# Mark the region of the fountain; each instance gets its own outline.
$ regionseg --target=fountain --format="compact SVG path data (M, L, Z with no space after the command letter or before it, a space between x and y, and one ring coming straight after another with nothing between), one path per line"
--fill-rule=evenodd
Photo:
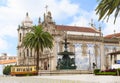
M60 52L57 54L62 56L62 59L59 58L57 63L57 67L58 71L60 69L76 69L75 60L75 58L71 58L70 56L74 56L76 54L72 52L68 52L67 47L68 49L68 44L69 44L71 43L67 42L67 37L65 36L64 42L61 44L64 44L64 48L65 48L64 52Z

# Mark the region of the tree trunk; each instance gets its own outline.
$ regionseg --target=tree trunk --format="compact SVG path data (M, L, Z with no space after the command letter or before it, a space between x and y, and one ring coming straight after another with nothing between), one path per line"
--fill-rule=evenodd
M39 71L39 49L37 49L37 63L36 65L37 75Z

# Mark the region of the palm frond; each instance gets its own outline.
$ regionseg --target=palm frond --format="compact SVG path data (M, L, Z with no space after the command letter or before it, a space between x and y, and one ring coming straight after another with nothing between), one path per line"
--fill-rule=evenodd
M42 26L34 26L32 30L28 33L26 35L23 39L23 42L22 43L25 48L32 48L30 49L34 48L36 50L39 48L42 52L44 48L50 48L50 50L53 46L53 38L51 34L47 32L45 32L42 30Z
M101 0L98 6L96 7L95 11L96 11L96 14L98 14L99 15L99 20L103 19L104 20L106 17L108 21L111 14L115 11L115 15L114 15L115 16L114 23L114 24L118 15L119 12L119 9L120 9L120 0ZM104 19L103 18L104 18Z

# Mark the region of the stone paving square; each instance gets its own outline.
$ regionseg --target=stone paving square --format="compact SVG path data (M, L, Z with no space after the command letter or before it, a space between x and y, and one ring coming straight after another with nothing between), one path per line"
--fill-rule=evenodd
M0 83L120 83L120 76L96 76L92 74L83 74L79 75L65 75L61 76L63 75L59 76L30 76L22 77L8 76L0 76Z

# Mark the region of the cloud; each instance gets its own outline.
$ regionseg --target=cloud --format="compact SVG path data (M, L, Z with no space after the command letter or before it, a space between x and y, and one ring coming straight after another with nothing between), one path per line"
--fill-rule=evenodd
M7 54L7 56L16 56L16 53L15 55L11 54Z
M5 2L3 2L3 0L2 1L2 4L0 4L0 50L7 49L11 50L13 48L11 48L13 45L15 50L16 46L15 47L13 43L9 42L8 38L14 38L15 41L13 42L17 42L17 36L18 35L17 32L18 25L21 24L21 21L24 20L25 14L27 11L29 14L29 15L34 22L34 23L38 23L36 22L35 21L39 18L37 17L42 17L43 19L43 14L46 12L45 7L47 4L48 6L48 10L50 10L52 14L53 19L55 19L55 21L59 21L63 22L62 21L67 19L68 18L73 16L78 12L79 6L70 2L69 0L59 0L61 1L53 0L8 0ZM16 53L16 50L15 51Z
M6 50L8 46L8 44L4 39L0 37L0 50Z
M3 27L1 28L0 29L0 37L4 37L7 36L10 37L8 36L12 37L16 37L17 39L17 30L15 25L11 25L9 24L5 26L0 25Z
M1 29L3 30L1 32L6 30L6 29L8 30L13 29L11 30L12 32L13 33L17 35L16 31L13 32L12 30L14 30L18 28L18 26L24 18L25 17L25 13L28 12L30 13L30 18L31 16L32 20L37 20L35 19L39 17L39 16L43 17L43 13L45 12L45 5L48 5L48 11L49 9L52 13L53 17L53 19L59 20L63 21L62 20L71 16L74 16L78 11L78 5L72 3L68 0L61 0L58 2L55 0L34 0L36 1L32 0L8 0L7 4L6 2L7 6L1 6L0 9L0 13L1 13L0 17L0 21L1 23L0 27L6 27ZM15 36L13 35L8 34L8 32L6 32L2 35L4 35ZM10 31L9 32L10 34Z
M118 16L115 25L114 22L114 15L113 17L114 13L110 16L108 22L106 20L98 21L98 14L97 16L94 10L93 11L89 11L89 12L82 9L79 10L81 10L77 16L74 16L73 21L68 25L72 25L75 26L73 25L79 26L90 27L90 23L92 18L94 22L93 22L96 28L97 28L97 30L100 25L102 29L102 32L104 36L110 34L114 34L114 29L116 33L120 33L120 25L119 24L120 20L120 16Z
M111 15L107 23L106 19L104 22L105 24L105 28L103 30L104 35L113 34L114 34L114 29L115 31L115 33L120 33L120 25L119 24L120 20L120 16L118 16L115 24L114 23L114 17L115 16Z
M99 17L96 15L94 10L88 12L88 11L81 9L80 10L78 13L78 15L74 16L73 21L68 25L72 25L75 26L73 25L79 26L90 27L91 20L93 19L93 22L95 25L98 24L97 18ZM96 28L97 28L97 27L96 26Z
M21 21L24 20L25 14L27 11L29 14L35 25L37 23L36 21L40 16L43 20L43 15L46 11L45 6L48 5L48 11L50 10L52 14L53 20L55 20L55 22L58 22L64 24L63 21L69 21L69 25L90 26L89 24L91 19L93 19L95 23L96 21L97 23L98 16L96 15L94 10L88 12L83 9L80 8L80 5L73 3L69 0L8 0L5 2L3 2L1 3L5 5L0 5L0 41L0 48L1 50L4 44L4 49L9 48L11 47L9 46L14 46L16 49L16 46L12 45L14 44L10 42L6 39L5 38L7 37L14 38L15 41L13 42L17 42L17 31L18 25L21 24ZM102 28L104 34L109 34L113 32L115 26L116 32L119 31L119 25L118 21L115 25L111 22L107 23L106 23L103 29ZM113 18L111 16L110 20L112 21Z
M54 11L55 15L55 19L62 20L63 20L69 17L73 16L77 14L79 10L79 6L75 4L69 2L71 1L68 0L61 0L61 2L55 5L57 5L57 6L51 9L53 9L57 11ZM55 8L56 9L54 9L54 8Z

